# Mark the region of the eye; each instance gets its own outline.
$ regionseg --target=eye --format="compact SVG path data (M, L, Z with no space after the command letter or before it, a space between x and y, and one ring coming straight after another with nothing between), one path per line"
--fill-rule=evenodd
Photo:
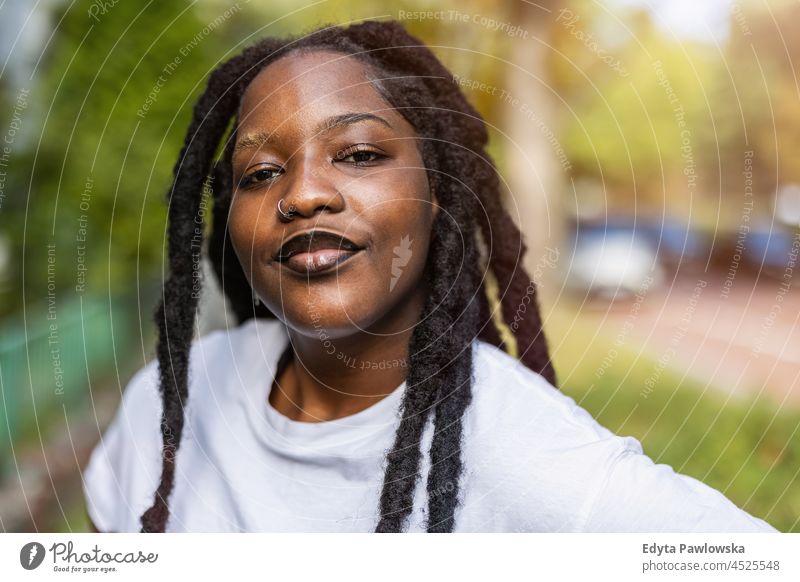
M244 176L239 182L239 188L246 188L251 187L259 183L268 181L274 178L281 170L270 168L260 168Z
M356 144L340 151L334 157L335 161L339 161L349 163L358 167L364 167L369 166L378 161L387 157L383 154L371 148L365 144Z

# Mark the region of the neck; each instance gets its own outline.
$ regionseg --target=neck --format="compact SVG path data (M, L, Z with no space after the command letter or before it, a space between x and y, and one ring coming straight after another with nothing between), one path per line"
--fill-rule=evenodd
M406 378L410 364L408 349L412 334L421 317L424 295L416 294L410 301L367 328L348 335L322 341L317 335L306 336L289 327L290 344L295 356L277 380L279 388L271 390L269 400L273 407L285 416L298 421L319 422L351 415L370 407L394 391Z

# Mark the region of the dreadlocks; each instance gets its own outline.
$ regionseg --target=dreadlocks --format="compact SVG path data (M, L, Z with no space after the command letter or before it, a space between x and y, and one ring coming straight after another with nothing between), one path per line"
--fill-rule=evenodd
M430 288L420 323L414 328L409 345L409 369L401 405L401 421L387 460L376 532L402 532L413 505L413 493L420 473L422 431L433 413L434 432L430 452L427 528L429 532L452 532L461 472L462 417L472 398L472 341L477 337L505 350L494 321L483 274L491 272L498 283L502 320L509 323L534 284L520 264L526 250L520 232L502 206L498 174L485 149L489 137L482 118L461 93L452 75L420 40L409 34L398 22L369 21L347 27L327 26L297 38L263 40L215 69L196 105L168 195L168 253L170 270L155 317L158 328L157 354L162 402L162 474L151 506L141 517L142 532L164 532L169 515L168 501L175 479L175 458L184 426L184 406L188 397L189 356L197 307L190 242L201 205L202 193L210 175L213 215L208 250L215 274L240 324L251 317L274 318L264 305L253 305L252 291L230 242L227 225L233 190L231 164L239 101L251 80L268 64L295 51L327 50L355 56L366 65L374 88L413 125L422 141L422 154L430 184L442 209L434 223L429 254L423 275ZM534 293L528 320L514 334L520 359L528 367L556 385ZM217 162L213 159L231 123L233 127Z

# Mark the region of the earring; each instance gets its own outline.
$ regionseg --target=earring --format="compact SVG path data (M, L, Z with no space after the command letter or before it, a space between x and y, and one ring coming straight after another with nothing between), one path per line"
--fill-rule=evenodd
M256 307L261 305L261 301L255 291L253 291L252 294L253 302Z

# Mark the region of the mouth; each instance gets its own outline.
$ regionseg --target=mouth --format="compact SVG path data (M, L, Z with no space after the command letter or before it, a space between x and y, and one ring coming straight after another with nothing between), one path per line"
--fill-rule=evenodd
M314 230L309 232L299 234L291 238L282 245L274 258L277 262L291 270L300 274L309 275L333 270L365 249L343 236L332 232L320 230Z

